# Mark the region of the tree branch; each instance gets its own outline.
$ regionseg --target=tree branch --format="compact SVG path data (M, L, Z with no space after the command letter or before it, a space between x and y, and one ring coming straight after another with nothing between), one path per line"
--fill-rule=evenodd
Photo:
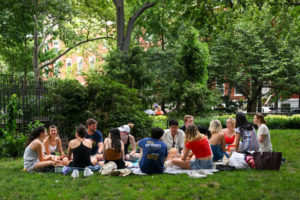
M62 53L52 60L39 66L40 69L42 69L47 66L53 64L61 57L66 54L71 50L76 47L82 44L93 41L101 39L114 39L116 38L108 37L98 37L96 38L90 39L83 41L80 42L74 45L66 50Z

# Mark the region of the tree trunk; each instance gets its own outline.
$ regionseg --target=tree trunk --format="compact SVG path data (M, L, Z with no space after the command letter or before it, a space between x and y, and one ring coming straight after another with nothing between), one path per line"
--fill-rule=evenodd
M40 77L39 63L38 60L38 32L36 27L35 26L33 38L34 39L33 54L32 63L35 76L35 80L38 81Z
M124 17L124 0L113 0L114 4L116 8L116 12L117 26L117 45L118 49L121 49L122 45L123 47L124 35L125 30Z

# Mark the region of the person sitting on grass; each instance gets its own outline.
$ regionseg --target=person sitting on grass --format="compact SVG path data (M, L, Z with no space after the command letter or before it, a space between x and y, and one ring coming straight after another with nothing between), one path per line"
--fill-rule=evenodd
M65 155L62 148L61 139L59 138L58 131L57 127L55 125L51 125L49 128L49 132L47 137L46 138L43 142L44 151L46 155L56 155L55 152L58 148L59 154L60 152L60 157L56 157L60 160L62 160L63 157L65 157Z
M109 136L104 140L104 164L110 162L108 161L112 161L116 163L118 169L121 169L126 168L124 160L124 145L120 138L120 133L119 129L115 128L111 128L109 132Z
M92 146L92 142L88 139L85 138L85 137L87 133L86 128L85 126L81 124L82 125L77 126L75 136L76 138L70 141L69 143L67 156L68 157L63 159L63 165L69 166L72 167L84 168L88 166L92 165L91 158ZM73 154L73 158L72 160L72 156Z
M272 145L270 137L270 133L268 127L264 124L266 124L266 122L263 115L264 114L258 113L256 114L255 115L253 121L258 127L257 136L258 136L258 140L260 144L260 148L259 151L262 152L273 152Z
M236 126L237 128L235 129L236 133L235 141L234 143L237 151L242 153L246 153L248 151L255 151L255 152L259 150L259 145L254 127L250 122L248 122L246 117L245 114L241 113L237 113L236 116ZM240 144L240 138L242 139Z
M125 160L137 160L140 156L140 154L138 153L136 153L136 144L134 136L130 134L131 129L134 127L134 124L130 123L128 125L124 125L118 128L120 132L120 137L124 145ZM129 147L131 144L131 151L129 151Z
M24 171L29 171L46 168L47 167L56 165L55 164L53 155L44 155L42 142L45 138L46 136L46 132L44 126L40 126L33 130L27 142L25 151L23 156L24 160Z
M183 155L182 153L181 158L176 158L172 159L172 163L175 165L180 167L184 169L190 169L194 170L201 169L212 169L213 167L212 153L209 142L206 136L198 131L198 129L196 125L188 125L186 129L185 136L185 146L183 150ZM189 154L191 150L195 156L195 160L188 161L187 158Z
M211 133L211 137L209 140L213 154L213 161L217 161L223 159L224 154L226 153L225 146L225 138L223 134L222 133L222 126L219 120L212 120L210 123L209 130Z
M172 148L176 148L180 153L184 146L184 133L183 131L179 129L178 122L177 120L172 119L170 120L169 121L169 129L165 130L162 138L163 142L167 145L168 151Z
M184 132L185 132L188 125L194 125L194 117L191 115L185 115L184 118L184 122L185 124L181 127L179 128ZM211 134L207 127L197 124L199 125L196 125L200 133L206 135L209 139L211 136Z
M168 154L167 151L167 146L161 139L164 133L164 130L158 127L156 127L151 130L151 138L145 138L139 141L138 145L141 149L141 158L139 164L139 166L141 170L141 172L148 174L152 174L163 173L164 169L164 162L166 159Z

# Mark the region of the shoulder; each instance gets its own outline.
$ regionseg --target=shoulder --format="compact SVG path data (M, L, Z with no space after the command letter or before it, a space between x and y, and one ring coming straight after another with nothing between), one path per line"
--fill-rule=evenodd
M61 142L61 139L58 137L55 138L56 142Z
M184 131L183 131L180 129L178 129L178 135L184 136L185 135Z
M47 136L43 141L44 145L45 144L49 141L49 138ZM34 141L35 141L35 140L34 139Z
M102 134L100 130L96 130L94 134L102 136Z

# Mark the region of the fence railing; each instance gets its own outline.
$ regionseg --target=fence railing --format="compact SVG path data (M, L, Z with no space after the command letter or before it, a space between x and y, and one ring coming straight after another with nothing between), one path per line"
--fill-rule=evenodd
M14 77L5 75L0 75L0 113L2 114L6 113L6 106L8 105L10 98L12 94L17 94L17 99L18 105L21 110L23 115L18 118L17 121L20 131L24 132L26 129L28 124L34 120L38 120L45 124L49 124L51 120L49 117L49 112L51 111L47 107L47 102L48 90L46 86L50 86L56 82L44 81L38 81L40 82L18 79ZM6 122L5 119L0 119L0 126L4 127Z

